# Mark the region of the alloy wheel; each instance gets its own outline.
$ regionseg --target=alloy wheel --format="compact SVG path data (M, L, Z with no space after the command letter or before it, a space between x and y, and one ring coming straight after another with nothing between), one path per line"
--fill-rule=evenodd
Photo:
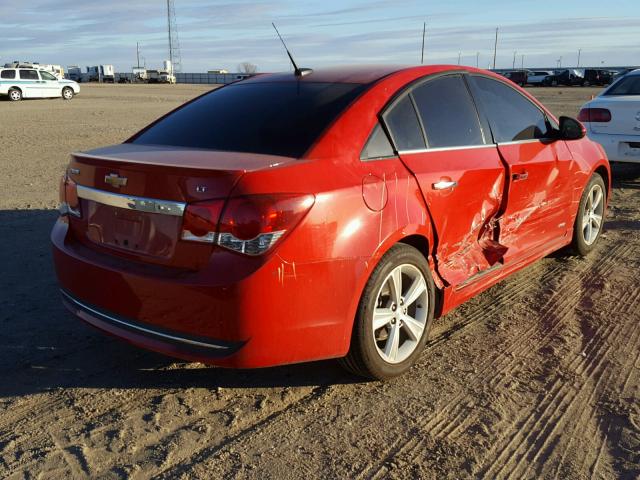
M394 364L400 363L407 359L416 349L425 331L428 313L428 301L427 283L421 271L412 264L403 264L396 267L385 279L378 293L376 301L376 307L373 314L373 334L377 352L384 361Z
M11 100L16 101L21 99L21 94L17 90L13 90L10 92L10 96Z
M582 225L582 231L584 242L588 245L592 245L596 240L600 232L603 220L604 206L604 193L601 186L597 184L593 185L586 198L583 214Z

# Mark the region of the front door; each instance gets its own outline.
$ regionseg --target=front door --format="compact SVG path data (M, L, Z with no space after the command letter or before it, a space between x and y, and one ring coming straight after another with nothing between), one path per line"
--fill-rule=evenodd
M44 71L39 71L41 82L42 96L51 98L61 96L61 90L59 82L57 78L52 74L48 72Z
M456 74L428 78L399 97L383 115L386 126L392 136L400 158L418 180L430 214L437 237L435 246L437 267L440 274L450 285L461 284L478 273L487 270L501 260L504 250L498 241L494 220L501 207L505 180L505 170L494 144L483 127L463 76Z
M568 208L572 193L567 182L572 157L564 142L553 139L551 120L540 108L514 88L500 81L482 76L471 76L473 90L483 112L487 116L498 150L508 169L506 206L500 218L500 242L508 248L504 262L518 259L556 242L564 236L567 230Z

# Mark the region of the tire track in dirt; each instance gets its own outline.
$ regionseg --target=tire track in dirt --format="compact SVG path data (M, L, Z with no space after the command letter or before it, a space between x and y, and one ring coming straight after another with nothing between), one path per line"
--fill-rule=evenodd
M601 334L592 338L584 352L587 358L586 362L582 362L582 356L576 356L569 365L569 370L583 377L581 384L577 391L561 378L556 378L549 391L524 420L517 420L520 426L506 445L498 443L494 449L501 452L488 468L482 471L482 475L492 478L498 478L522 475L521 470L523 462L527 460L530 466L548 446L552 436L564 419L563 415L576 405L577 401L585 396L590 397L606 377L600 369L615 340L625 334L632 333L633 322L625 323L619 322L609 324ZM611 311L616 314L624 304L624 298L621 298ZM597 375L597 381L592 382Z
M126 428L131 416L140 416L142 411L147 411L146 415L150 417L154 415L155 407L149 410L148 403L157 404L166 398L172 399L181 393L178 388L168 392L145 392L141 395L134 394L115 404L111 401L103 402L95 402L99 405L108 405L108 409L102 409L90 415L78 415L78 412L69 412L65 415L57 415L56 422L37 429L37 433L28 433L12 441L12 450L26 452L34 445L46 445L50 451L47 456L61 453L66 456L70 449L82 449L87 443L80 439L85 435L95 435L105 430L117 431ZM151 434L145 435L145 441L138 441L135 448L139 451L151 450L157 446L166 451L166 445L173 445L174 449L166 453L166 457L172 456L172 462L169 466L184 459L182 455L174 451L179 443L174 441L181 433L208 423L216 413L225 416L231 416L229 423L233 423L232 427L227 428L232 431L240 427L241 432L248 433L258 425L268 420L275 418L282 411L295 407L301 402L308 401L309 397L315 398L312 392L299 397L287 398L283 405L275 408L258 411L248 411L245 398L235 395L232 402L225 402L218 411L208 411L188 419L182 416L171 419L170 423L162 423L162 435ZM30 461L26 460L22 453L19 463L9 461L7 470L15 473L33 471L33 467L42 462L42 458L38 456ZM70 425L83 425L79 432L72 432L73 441L65 442L60 434ZM55 432L57 440L52 445L49 441ZM233 411L243 412L239 418L234 418ZM217 439L223 444L227 443L227 436ZM161 400L150 402L154 397ZM118 460L114 458L115 466ZM96 429L95 425L102 425ZM249 423L245 425L247 418Z
M506 292L503 297L511 303L525 288L538 285L544 286L547 281L555 281L559 286L553 290L549 298L538 312L544 318L552 316L558 304L562 305L565 297L573 287L570 281L578 281L586 275L592 275L594 271L601 271L606 274L620 258L627 255L632 246L617 244L605 255L600 255L595 263L583 261L575 271L568 271L567 276L571 279L556 279L556 273L566 271L566 266L556 267L539 278L526 281L526 287L517 285L513 296ZM542 322L537 319L522 333L514 337L511 342L494 357L489 358L478 366L478 371L475 377L476 381L469 385L468 388L480 388L487 383L495 385L496 380L509 374L519 362L518 357L530 347L528 341L538 332L539 326ZM434 437L443 438L442 432L453 431L468 412L465 407L469 397L466 389L462 391L431 417L422 418L419 423L421 430L430 432ZM403 439L398 441L385 456L387 460L368 469L366 467L357 478L379 478L388 473L384 464L397 455L415 457L420 450L421 440L415 436L407 441ZM543 331L543 337L536 347L541 348L550 340L559 322L555 321ZM500 303L493 297L490 301L498 303L495 308L479 309L477 316L485 318L501 308Z
M245 437L254 433L269 424L274 422L295 408L306 407L330 394L331 390L331 386L320 386L313 389L312 391L295 402L287 405L283 408L270 414L266 417L244 428L235 434L224 439L221 443L214 445L208 445L201 448L192 450L187 456L174 462L163 469L153 474L154 478L159 479L166 478L170 479L175 478L192 469L192 467L217 454L223 449Z
M584 408L580 412L573 428L570 432L568 443L564 448L560 459L556 465L553 472L553 478L557 479L561 478L561 470L565 463L567 456L570 452L574 442L584 438L588 433L589 426L593 425L596 416L598 412L596 408ZM633 309L637 309L638 302L640 301L640 288L636 287L629 297L623 297L621 300L623 304L619 312L624 316L629 316L634 314ZM632 354L634 350L638 351L638 356L635 358L640 358L640 349L638 345L640 338L640 329L636 328L634 332L635 340L623 344L625 355L629 349L631 354L627 358L634 359ZM623 397L629 380L634 372L633 365L633 360L624 363L620 368L621 372L628 370L628 373L618 394ZM597 390L594 388L591 394L584 405L590 406L594 405ZM603 375L607 376L607 380L612 376L611 371L607 370ZM588 460L586 456L581 466L583 472L585 464ZM608 380L603 384L608 385ZM605 441L601 442L604 446ZM598 450L602 451L602 447Z
M575 301L577 298L571 296L565 297L566 290L571 289L570 284L565 284L566 288L561 291L556 291L540 312L540 316L532 327L540 335L538 348L544 348L553 337L565 325L567 320L574 311L573 305L568 301L555 305L556 300L564 298ZM498 373L486 383L492 388L496 388L498 383L504 376L508 375L519 362L521 358L531 346L525 341L520 341L521 347L510 350L511 362L504 368L501 363L494 364ZM468 416L463 409L459 415L466 415L465 420L455 427L456 419L452 422L455 428L450 428L442 432L434 432L435 437L453 438L476 419L472 416ZM610 263L597 269L600 275L606 275L615 264ZM530 339L531 329L518 338L525 340ZM541 324L546 326L541 329L536 328ZM585 273L593 274L589 270Z

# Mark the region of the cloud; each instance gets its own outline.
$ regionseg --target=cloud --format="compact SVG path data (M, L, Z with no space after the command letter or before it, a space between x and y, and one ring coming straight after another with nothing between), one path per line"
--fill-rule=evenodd
M451 0L438 7L416 0L355 0L345 4L330 0L297 1L293 0L176 0L176 11L184 71L203 71L213 68L234 68L241 60L258 64L261 72L288 69L288 61L271 27L271 21L276 21L290 48L301 64L317 67L332 64L359 63L413 63L418 62L423 20L428 21L427 58L429 62L457 62L458 52L475 63L476 51L486 58L492 54L495 23L500 24L498 64L511 65L514 50L543 65L555 65L555 59L562 55L568 58L582 48L584 62L631 63L637 62L634 49L640 17L585 16L580 18L563 18L549 12L547 19L533 5L532 15L509 16L509 9L498 8L499 1L490 1L482 10L474 11L474 3L462 0ZM135 62L136 41L140 43L142 53L148 66L158 66L167 57L166 4L158 0L114 0L99 2L79 2L75 0L24 0L0 26L2 45L0 63L14 59L39 61L48 63L88 65L102 63L114 63L119 71L128 71ZM528 22L520 18L534 18Z

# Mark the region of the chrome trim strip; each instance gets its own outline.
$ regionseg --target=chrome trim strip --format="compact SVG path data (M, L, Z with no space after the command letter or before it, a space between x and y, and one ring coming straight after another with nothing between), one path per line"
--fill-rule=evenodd
M96 202L102 204L124 209L175 216L182 216L186 207L186 203L180 202L163 200L119 194L114 193L83 186L77 184L77 191L78 197Z
M485 144L481 145L464 146L450 147L428 148L423 149L407 150L403 150L398 152L400 155L407 154L428 153L435 152L452 151L474 149L496 148L496 144Z
M492 266L488 268L473 275L456 286L454 290L458 291L474 283L489 274L503 267L503 264L497 263Z
M504 142L500 142L496 145L501 146L516 145L520 144L524 144L540 142L544 140L553 140L551 139L528 139L526 140L514 141Z
M230 347L221 345L202 342L181 337L174 336L143 327L121 320L105 314L94 309L76 299L63 290L60 290L63 296L68 300L83 309L103 319L123 325L128 328L140 331L149 334L167 339L201 347L225 350Z

